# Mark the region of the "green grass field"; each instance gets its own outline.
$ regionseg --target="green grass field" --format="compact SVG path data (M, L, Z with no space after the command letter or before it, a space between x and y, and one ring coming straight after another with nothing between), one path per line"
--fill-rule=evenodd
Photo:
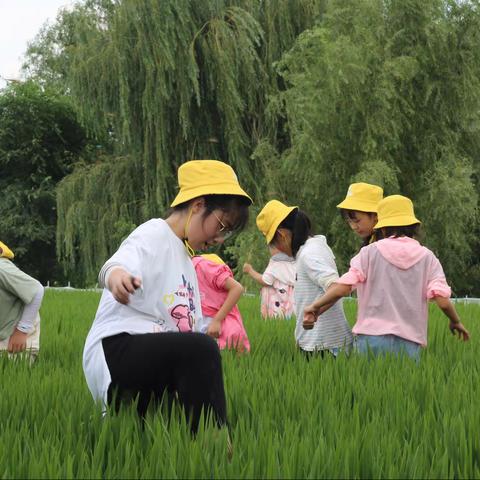
M104 419L93 402L84 379L81 363L83 344L97 307L99 295L91 292L64 292L48 291L42 309L41 355L33 368L1 358L0 363L2 385L0 409L0 478L34 477L39 478L150 478L155 477L178 478L346 478L480 478L480 394L479 377L480 307L459 305L458 309L464 323L472 335L472 340L465 344L453 338L447 329L447 320L432 305L429 328L429 345L419 365L407 359L382 358L373 360L359 357L307 361L296 352L293 337L294 321L261 321L257 299L243 298L240 306L252 346L252 354L239 358L228 352L223 353L224 373L234 449L232 460L227 459L225 434L210 427L200 431L195 441L190 437L187 426L180 422L167 423L160 414L150 415L144 430L131 409ZM346 311L350 321L354 320L354 305L346 302Z

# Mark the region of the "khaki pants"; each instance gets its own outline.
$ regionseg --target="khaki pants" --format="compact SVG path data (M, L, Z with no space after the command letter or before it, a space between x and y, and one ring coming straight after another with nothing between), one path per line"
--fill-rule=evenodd
M34 329L29 333L27 339L26 350L18 354L8 354L9 358L20 358L29 356L27 357L31 364L35 361L38 355L40 346L40 317L38 314L34 324ZM0 341L0 354L7 352L8 348L9 338Z

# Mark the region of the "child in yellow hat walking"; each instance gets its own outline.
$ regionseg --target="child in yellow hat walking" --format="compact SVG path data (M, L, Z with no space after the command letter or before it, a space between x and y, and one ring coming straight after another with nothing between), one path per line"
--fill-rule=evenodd
M260 295L261 302L260 311L262 318L267 319L289 319L295 312L294 288L296 271L295 266L295 259L284 253L272 242L268 246L271 258L266 268L263 273L257 272L250 263L244 263L243 268L243 272L247 274L261 286Z
M296 271L294 258L286 254L282 249L281 245L277 245L279 237L275 238L275 229L271 228L268 232L265 225L258 225L261 231L266 231L266 241L270 252L271 258L265 271L261 274L255 270L250 263L243 264L243 272L249 275L258 283L262 286L261 291L261 314L263 318L290 318L293 314L295 310L294 289ZM282 216L281 212L284 207L279 201L277 206L273 200L271 205L276 205L279 211L278 220ZM295 207L288 207L284 214L288 215Z
M43 299L44 289L40 282L20 270L13 262L14 254L6 245L0 242L0 351L7 352L11 354L19 354L26 352L31 362L35 360L39 352L40 328L40 321L39 310Z
M304 327L308 329L323 321L324 313L331 303L347 295L355 288L358 292L358 313L353 332L356 336L356 349L363 354L370 350L377 355L387 352L404 353L415 359L419 358L421 347L426 347L427 341L428 300L434 300L450 321L450 330L465 340L469 340L469 333L462 324L454 307L449 298L451 293L440 263L434 254L415 239L420 222L415 215L412 202L408 198L398 195L392 195L382 200L378 206L378 221L374 229L381 233L382 239L362 249L351 261L349 272L336 280L328 292L306 307L304 311Z
M375 241L374 227L377 222L377 215L378 203L383 199L383 189L376 185L361 182L351 184L348 189L346 197L341 203L337 205L341 212L342 216L347 222L356 235L358 235L363 241L363 247Z
M314 329L307 331L302 326L304 308L320 295L324 293L333 282L339 278L333 254L326 241L325 237L321 235L312 236L311 229L311 223L306 213L295 206L288 206L276 200L272 200L266 204L257 217L257 225L268 241L275 241L275 245L284 253L296 259L296 279L294 290L297 320L295 332L295 339L300 349L305 352L329 352L336 356L341 349L348 349L353 339L351 331L344 314L342 304L338 302L324 317L324 321L316 324Z
M170 399L177 397L190 420L192 431L196 432L202 410L212 410L219 425L226 424L226 407L220 355L216 342L207 335L193 332L202 316L199 287L191 258L196 250L221 243L228 232L243 229L248 219L248 208L252 200L240 186L232 168L223 162L212 160L194 160L181 165L178 171L179 193L172 203L172 213L165 219L151 219L134 230L101 269L98 279L104 288L95 319L86 340L83 357L83 366L87 382L94 399L106 405L116 400L114 407L118 408L120 402L138 397L137 408L139 415L144 417L152 397L157 404L165 392Z
M193 261L197 275L200 291L203 316L202 325L199 329L216 339L220 349L235 349L239 354L250 350L250 345L240 312L237 304L243 293L243 286L234 279L233 272L217 254L205 254L193 257Z

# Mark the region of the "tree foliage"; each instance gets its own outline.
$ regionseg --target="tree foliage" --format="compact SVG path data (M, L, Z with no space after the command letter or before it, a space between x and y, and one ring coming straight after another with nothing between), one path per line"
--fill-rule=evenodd
M23 84L13 84L0 92L0 188L4 200L0 203L0 225L1 239L15 251L17 263L29 273L44 281L50 280L60 273L56 267L55 242L56 216L56 202L55 187L57 182L71 171L72 164L76 161L86 145L86 136L76 117L70 104L58 95L43 91L36 84L27 83Z
M81 270L83 279L94 282L92 263L98 267L118 245L115 223L135 224L146 218L162 214L176 193L176 170L181 163L192 158L217 158L227 161L234 167L246 188L258 199L263 199L262 188L263 166L255 162L251 154L258 141L272 130L272 124L264 119L269 95L278 91L279 77L273 73L272 64L321 13L322 2L310 0L258 2L254 0L191 2L186 0L102 2L92 0L78 5L74 12L61 14L55 26L45 29L30 48L28 62L38 81L61 81L75 103L81 120L91 133L101 136L108 132L116 141L116 154L104 159L102 167L78 169L71 178L60 185L58 195L60 220L57 239L59 257L70 272ZM89 219L103 217L106 230L100 247L96 221L80 221L81 212ZM118 209L112 209L108 192L136 209L124 209L120 217ZM118 156L134 159L133 165L120 164L125 176L117 175ZM124 188L125 182L132 182L139 188ZM105 195L96 195L94 187L104 189ZM90 251L88 258L74 253Z
M413 199L419 218L423 220L425 242L439 255L456 290L466 292L476 289L472 266L479 263L478 244L473 225L477 225L478 188L475 173L478 169L478 152L480 103L479 10L477 4L440 1L409 0L401 1L361 0L354 2L336 0L330 2L322 22L301 34L293 47L277 65L287 87L276 97L277 114L284 117L288 125L289 143L279 156L284 187L280 193L292 203L303 205L313 217L319 231L328 235L343 271L356 248L351 234L341 220L335 207L344 196L350 182L367 181L383 186L386 194L401 193ZM279 139L271 138L271 145L276 146Z
M151 216L163 214L175 192L177 166L191 158L219 158L231 164L256 201L253 214L271 197L301 206L311 214L318 232L328 235L342 272L359 246L335 208L352 181L367 181L383 185L386 194L401 193L412 198L424 227L424 242L439 255L457 292L473 293L480 279L478 200L480 128L480 10L478 1L428 0L298 0L132 1L87 0L59 18L55 25L45 29L31 47L28 60L37 82L56 82L70 95L85 127L112 144L115 152L89 168L80 167L59 186L58 254L65 266L90 282L102 261L118 246L119 233ZM265 255L258 264L248 255L265 247L253 224L250 230L239 236L227 252L240 264L247 259L262 269Z

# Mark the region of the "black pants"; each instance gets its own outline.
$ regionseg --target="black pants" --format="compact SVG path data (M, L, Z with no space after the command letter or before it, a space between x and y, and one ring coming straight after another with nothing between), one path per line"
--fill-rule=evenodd
M102 339L103 347L112 381L108 393L108 404L114 403L114 407L118 412L121 402L138 399L137 409L140 416L144 417L151 400L157 405L163 399L168 399L170 405L175 395L184 409L193 433L197 431L202 409L205 416L211 412L219 426L226 425L226 405L220 353L216 342L209 336L198 333L182 333L168 332L164 333L138 334L134 335L124 333Z
M321 358L323 359L327 357L332 357L336 359L335 355L334 355L329 351L331 350L321 350L309 351L299 348L300 351L307 361L309 361L312 359L317 358Z

